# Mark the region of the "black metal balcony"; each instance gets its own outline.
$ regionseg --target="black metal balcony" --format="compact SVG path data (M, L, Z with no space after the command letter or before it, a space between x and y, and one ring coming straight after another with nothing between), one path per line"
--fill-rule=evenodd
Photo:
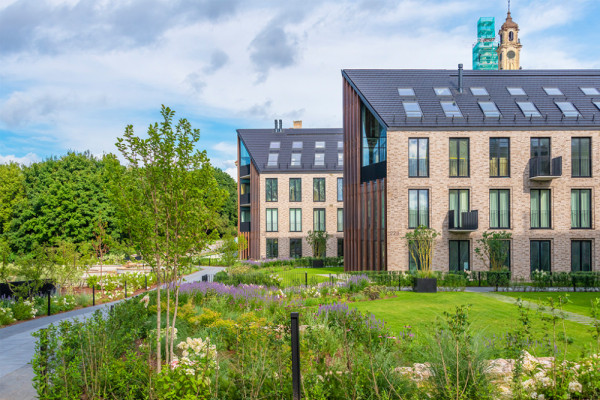
M459 221L455 221L455 211L448 211L448 230L451 232L470 232L478 230L478 210L473 210L468 212L462 212Z
M537 157L534 157L529 160L529 176L530 180L539 181L546 181L554 179L560 177L562 174L562 157L558 157L551 159L547 156L541 156Z
M247 193L240 195L240 206L249 205L250 203L250 193Z
M240 178L246 177L250 175L250 164L246 164L248 165L243 165L239 167L239 170Z
M240 222L240 232L250 232L251 225L251 222Z

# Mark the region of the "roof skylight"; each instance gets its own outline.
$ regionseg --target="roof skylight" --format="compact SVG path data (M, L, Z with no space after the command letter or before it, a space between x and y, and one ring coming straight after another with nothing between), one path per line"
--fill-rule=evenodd
M343 149L343 141L338 141L337 144L337 148L339 149Z
M556 96L561 96L563 95L562 91L558 88L554 87L545 87L543 88L547 95Z
M517 102L518 105L523 113L525 117L541 117L541 115L535 105L531 102Z
M561 110L565 118L566 117L578 117L581 115L580 114L573 104L570 102L555 102L555 103Z
M280 149L280 142L278 141L270 142L270 147L268 147L272 150L276 150Z
M415 96L415 94L413 88L398 88L398 92L400 96Z
M341 153L338 153L338 166L343 166L343 153L339 152Z
M447 118L448 117L462 117L462 114L456 102L452 101L441 101L440 103Z
M507 87L508 92L513 96L525 96L526 94L526 93L523 88L519 87Z
M270 167L276 167L278 164L278 153L269 153L267 166Z
M300 166L301 164L301 153L292 153L291 156L291 166Z
M303 142L301 141L293 141L292 145L292 149L302 149L303 147Z
M403 104L405 112L407 117L414 117L419 118L423 116L421 109L418 103L419 102L412 102L404 101Z
M323 141L316 141L315 144L315 149L325 149L325 142Z
M600 95L600 93L597 88L591 87L582 87L580 88L585 95L592 95L590 96L596 95Z
M600 102L597 101L595 102L594 103L599 110L600 110Z
M488 96L489 94L485 87L472 87L470 88L472 95L477 96Z
M434 88L435 94L438 96L449 96L451 95L451 91L450 90L448 87L436 87L438 88Z
M315 160L314 165L317 166L324 166L324 158L325 154L323 153L315 153Z
M492 117L499 118L501 115L495 103L491 101L480 101L479 104L483 112L486 117Z

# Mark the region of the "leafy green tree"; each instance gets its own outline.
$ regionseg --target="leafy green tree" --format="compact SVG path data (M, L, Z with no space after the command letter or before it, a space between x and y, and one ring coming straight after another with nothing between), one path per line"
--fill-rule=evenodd
M307 241L313 250L313 256L316 258L326 258L326 248L328 239L332 236L325 231L309 231L307 235Z
M24 199L25 190L23 173L19 165L14 163L0 165L0 235L7 231L13 216L13 212L16 205Z
M166 309L167 328L164 332L166 347L166 360L168 364L173 356L174 330L177 314L179 287L189 259L188 255L200 252L218 237L217 229L221 210L226 194L214 178L214 171L205 151L199 151L196 147L200 138L200 131L193 128L186 119L181 119L173 126L174 111L164 106L161 111L164 121L149 126L146 138L135 136L133 126L128 125L122 138L118 138L117 147L128 164L123 168L114 155L106 157L111 185L111 197L118 211L123 228L142 257L153 269L157 276L157 333L156 338L157 352L156 356L158 373L162 367L161 344L163 334L161 322L161 283L166 282ZM173 317L169 309L172 290L175 296Z
M511 232L502 231L500 232L484 232L481 239L476 240L478 245L475 249L475 252L479 259L488 267L490 271L499 271L504 270L508 256L508 243L512 236Z
M218 168L214 168L214 176L219 186L227 191L228 195L227 199L225 201L220 214L222 218L222 225L219 229L222 236L227 235L235 235L237 231L238 212L237 211L237 182L227 173Z
M228 235L223 238L223 242L219 250L221 253L221 259L226 266L232 266L238 258L239 252L244 250L247 246L247 242L242 234L237 237Z

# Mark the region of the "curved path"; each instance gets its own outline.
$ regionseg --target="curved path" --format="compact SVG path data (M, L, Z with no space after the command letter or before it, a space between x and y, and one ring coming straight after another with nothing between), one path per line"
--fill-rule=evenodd
M32 385L33 373L32 367L29 363L34 356L35 340L31 333L63 320L68 320L76 318L85 318L100 309L106 309L117 302L112 302L53 315L23 322L19 324L0 329L0 400L25 400L36 399L36 393ZM222 267L203 267L203 270L196 272L185 277L184 282L200 281L203 275L213 275L225 268Z

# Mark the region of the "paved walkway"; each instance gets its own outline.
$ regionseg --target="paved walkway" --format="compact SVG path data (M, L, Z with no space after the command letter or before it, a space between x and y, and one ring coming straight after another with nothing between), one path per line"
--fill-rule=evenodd
M97 310L106 310L113 302L54 315L47 317L42 317L4 328L0 329L0 400L25 400L36 399L36 393L32 386L33 371L30 362L34 355L35 339L31 333L63 320L70 320L76 318L85 318ZM213 275L225 268L219 267L203 267L203 270L196 272L185 277L184 281L188 282L199 281L204 274Z

